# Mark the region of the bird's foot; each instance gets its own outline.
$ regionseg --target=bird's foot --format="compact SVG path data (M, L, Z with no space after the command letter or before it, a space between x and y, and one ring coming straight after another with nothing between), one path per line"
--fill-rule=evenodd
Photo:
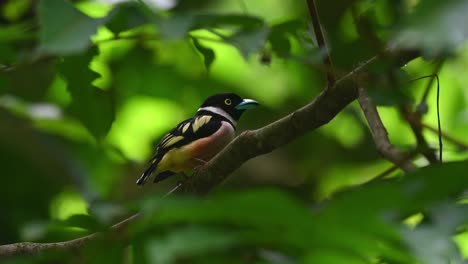
M194 158L194 160L200 163L200 165L198 165L193 168L194 172L194 174L198 174L203 172L205 167L208 162L204 160L198 158Z
M203 172L204 171L204 167L206 166L202 165L199 165L195 167L194 168L194 173L195 175Z
M208 162L202 159L197 158L193 158L194 160L198 162L202 165L206 165Z

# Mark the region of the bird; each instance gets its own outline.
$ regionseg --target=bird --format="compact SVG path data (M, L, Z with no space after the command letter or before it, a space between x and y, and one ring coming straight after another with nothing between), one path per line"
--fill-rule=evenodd
M161 138L157 146L156 151L149 161L149 166L141 175L135 184L143 186L151 175L155 174L153 182L157 183L175 174L179 173L185 176L185 172L201 167L225 147L235 136L236 124L245 110L253 108L259 105L257 101L250 99L244 99L234 93L220 93L208 97L199 108L194 116L181 122Z

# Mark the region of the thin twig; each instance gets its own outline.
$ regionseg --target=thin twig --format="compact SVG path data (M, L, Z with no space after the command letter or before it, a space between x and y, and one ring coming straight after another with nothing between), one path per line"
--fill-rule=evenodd
M431 77L431 78L427 84L420 102L418 108L422 106L422 105L426 105L427 107L427 98L433 83L437 76L437 82L438 80L437 74L443 66L444 60L440 59L436 64L433 72L435 73L429 77ZM419 77L418 79L420 79Z
M389 175L395 171L400 167L396 165L393 165L384 171L378 174L377 176L373 177L372 177L371 181L375 181L380 180L384 178Z
M440 91L440 83L439 78L437 74L440 70L443 65L444 60L439 60L436 65L434 69L434 74L428 76L424 76L411 81L418 80L424 78L431 77L427 84L420 102L417 107L415 112L409 115L409 111L403 108L403 113L405 114L410 125L415 135L417 140L418 146L422 151L422 153L430 163L442 162L443 146L442 135L442 131L440 119L440 103L439 99ZM438 126L439 148L439 157L438 161L435 154L428 146L427 142L424 137L422 133L422 115L426 114L428 110L427 97L435 79L437 82L437 91L436 100L437 116Z
M319 48L324 52L323 61L324 65L329 69L333 69L333 67L328 47L327 47L323 33L321 27L320 21L315 2L315 0L307 0L307 3L311 19L314 32ZM328 83L327 87L332 87L335 82L335 78L332 70L327 72L327 79Z
M431 125L424 123L422 123L422 127L427 129L432 132L438 135L440 135L446 140L457 146L460 150L464 151L468 150L468 143L466 143L442 131L440 134L438 129L431 126Z
M437 162L437 159L432 151L429 150L428 145L424 138L422 134L422 127L421 125L422 115L426 114L428 110L427 97L435 79L437 82L436 106L437 110L438 131L439 145L439 162L442 162L443 152L442 130L441 126L440 115L440 102L439 98L440 94L440 82L439 78L437 74L440 70L443 65L444 60L439 60L436 65L434 70L434 74L427 76L423 76L414 80L418 80L424 78L431 77L425 89L421 100L416 109L416 111L413 115L417 117L416 123L410 123L412 129L417 139L419 145L423 150L423 154L429 162L433 163Z
M401 106L400 110L408 123L416 139L418 148L422 155L432 164L437 163L438 161L437 157L432 148L429 147L429 145L422 132L422 117L420 113L416 111L411 111L405 106Z
M390 143L387 132L378 113L377 109L373 101L368 95L366 89L362 87L359 87L358 90L359 91L358 100L361 107L367 120L375 143L378 150L383 157L387 159L406 172L412 171L416 169L416 166L412 162L408 161L400 151Z
M439 151L439 161L442 162L443 160L443 148L442 131L440 113L440 83L438 75L435 75L437 79L437 86L436 103L438 130Z
M380 180L384 178L390 174L395 171L400 167L396 165L392 165L392 166L388 168L374 177L372 177L370 181L376 181ZM403 158L406 160L410 160L414 158L419 152L416 150L410 152Z
M336 85L338 85L356 75L367 67L371 64L375 62L379 57L380 59L381 55L376 55L374 56L362 63L358 64L358 66L346 74L336 81Z

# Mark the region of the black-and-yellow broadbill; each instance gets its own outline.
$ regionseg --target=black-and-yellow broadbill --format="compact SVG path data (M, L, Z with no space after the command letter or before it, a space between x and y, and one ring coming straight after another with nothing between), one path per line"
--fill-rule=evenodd
M152 174L155 174L154 182L159 182L174 174L186 172L203 165L213 157L227 145L235 137L236 123L244 112L245 110L258 106L257 102L250 99L243 99L237 95L232 93L224 93L211 96L206 99L193 117L181 122L161 139L157 147L156 153L150 160L150 166L145 170L137 181L137 185L143 185Z

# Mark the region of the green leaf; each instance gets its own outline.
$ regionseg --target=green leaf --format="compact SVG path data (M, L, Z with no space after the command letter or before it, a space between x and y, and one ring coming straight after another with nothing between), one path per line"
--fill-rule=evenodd
M113 14L111 19L106 23L106 27L110 30L115 34L135 28L149 22L149 20L142 13L140 8L136 5L132 3L126 3L118 6L116 10L112 11Z
M357 258L353 253L342 250L325 250L321 249L311 253L305 257L302 263L309 264L322 264L335 263L358 264L364 264L373 263L363 258Z
M19 62L29 60L29 55L30 51L23 48L18 48L21 46L20 43L24 43L35 39L35 33L33 30L35 26L33 23L28 21L9 25L8 24L0 26L0 68L5 66L3 64L18 64Z
M414 213L442 201L455 198L464 190L468 187L468 182L465 178L465 171L468 167L468 161L462 161L460 162L452 162L434 165L422 168L408 175L401 179L395 179L363 186L359 187L355 191L343 193L334 198L333 206L329 206L327 210L340 210L354 203L364 205L354 209L359 209L356 215L362 214L367 215L376 210L396 210L400 212L399 217L409 212ZM382 198L378 200L367 200L373 196Z
M402 90L400 89L378 88L380 89L370 89L369 91L369 95L374 101L377 105L382 106L394 106L411 103L413 100L409 95Z
M168 18L160 19L158 23L158 27L162 38L166 40L180 40L186 37L189 31L194 27L195 21L195 16L191 14L178 14Z
M15 1L5 1L2 5L2 12L3 18L4 18L9 21L17 21L27 14L27 12L31 10L32 1L28 0L17 0Z
M195 203L191 200L175 200L175 204L170 203L164 204L159 204L158 208L164 207L164 211L161 215L155 216L153 220L159 223L168 223L181 220L188 220L196 222L201 221L223 220L224 223L238 223L242 225L263 226L267 226L288 225L278 217L283 214L288 215L292 221L298 221L299 226L306 225L306 218L310 216L309 211L302 206L300 202L293 198L278 191L270 190L264 191L252 191L244 192L240 195L236 193L221 194L210 200L203 203ZM284 208L281 213L275 209L279 207ZM184 208L184 210L179 209Z
M307 30L303 22L299 20L291 20L272 26L268 38L272 46L272 50L280 57L289 57L291 50L291 44L289 38L291 36L299 37L299 30Z
M126 54L123 60L119 60L113 61L110 65L112 70L115 74L113 86L115 89L117 107L133 96L140 95L168 98L180 98L180 94L174 90L182 91L186 87L188 82L187 78L181 74L171 65L161 65L147 60L153 56L151 51L138 47Z
M67 88L72 97L72 102L67 110L73 116L80 120L83 124L95 137L99 139L105 136L110 128L115 116L112 98L110 93L99 89L93 86L92 83L98 76L96 73L89 69L90 62L97 53L97 49L93 49L83 55L65 57L63 61L59 66L59 71L63 76L67 83Z
M186 227L180 228L160 239L150 239L145 245L145 249L148 263L159 263L163 264L178 263L177 259L186 259L190 257L194 257L199 255L210 254L217 251L225 250L231 248L238 243L239 239L237 235L226 230L194 226L196 227Z
M268 38L272 46L272 50L280 57L287 57L290 55L291 49L291 45L289 40L287 36L283 34L275 32L272 32Z
M78 227L86 229L93 232L101 230L103 230L104 226L95 218L92 216L83 214L79 214L77 215L73 215L68 218L65 220L60 222L59 224L65 227Z
M243 57L247 59L250 54L258 51L265 46L265 42L269 32L269 28L265 27L261 27L263 28L241 30L228 37L226 40L237 48Z
M81 258L83 263L92 264L113 264L126 263L125 248L127 247L122 242L117 239L110 239L105 237L92 240L85 244L83 249L81 252L83 253Z
M20 228L26 224L38 219L47 219L50 214L50 204L53 199L65 186L70 184L71 175L80 173L73 160L70 149L60 140L31 128L31 121L13 115L4 108L0 106L0 158L2 162L2 175L4 175L0 189L3 199L14 202L2 204L2 210L8 213L8 217L0 217L0 229L2 244L19 241ZM24 193L34 193L34 206L31 206L32 199L24 197ZM15 175L15 177L8 177L8 175Z
M421 49L429 56L435 56L441 54L453 53L468 36L468 29L466 26L468 23L468 2L463 0L442 1L434 0L420 1L412 14L404 20L404 22L400 27L393 40L392 43L400 48Z
M264 27L264 23L262 19L254 16L229 14L225 15L207 14L201 15L193 13L179 13L167 18L158 18L158 27L163 38L169 40L178 40L182 39L187 35L189 31L196 29L209 29L223 27L234 27L238 28L238 31L249 31L263 27Z
M196 15L196 23L195 27L198 28L212 27L231 26L238 26L244 28L256 28L264 26L264 21L259 17L249 15L227 14L222 15L212 14L207 14L203 15Z
M91 45L90 36L96 33L97 27L104 23L107 18L94 19L87 16L74 8L70 2L63 0L41 0L38 7L39 21L40 28L39 35L40 39L39 52L48 54L67 55L79 53L84 51Z
M338 263L362 263L362 259L369 261L378 257L395 262L407 263L414 260L399 229L405 216L433 207L443 201L453 200L468 187L465 174L468 161L448 163L423 168L402 178L373 183L340 194L329 201L322 204L316 210L312 210L301 202L281 192L268 190L217 194L208 200L178 199L170 199L147 201L152 205L143 210L144 219L134 230L143 237L149 226L157 230L172 233L170 227L176 226L180 229L185 225L206 225L212 228L229 226L231 233L242 238L241 245L259 248L273 248L282 252L294 250L309 263L324 263L328 260L334 260ZM456 226L463 222L467 217L449 213L437 213L439 223L451 223L446 228L446 234L452 234ZM337 256L336 249L346 252Z
M201 53L203 57L204 63L206 69L209 70L211 65L213 62L215 58L215 54L213 50L213 49L205 47L195 38L192 38L193 42L196 49Z
M19 23L10 25L1 26L0 29L0 41L3 42L11 42L24 40L33 39L34 35L33 31L31 30L35 27L32 23L28 22L21 22L23 23Z
M423 263L428 264L434 264L447 262L450 263L464 263L456 245L453 240L453 235L455 235L456 229L468 222L468 205L463 205L443 204L432 209L430 213L426 217L429 221L418 226L414 230L402 229L402 235L417 258Z
M0 71L0 80L4 81L0 93L6 93L18 96L28 101L36 102L45 100L45 95L55 75L54 68L56 62L52 59L45 59L43 60L38 60L31 63L20 64L7 71ZM28 75L28 79L24 77Z
M3 70L9 67L8 64L12 64L16 62L17 58L17 52L16 52L14 44L4 43L0 43L0 61L3 63L0 63L0 69Z
M184 223L198 224L209 223L211 227L217 224L232 226L232 231L243 236L244 241L251 243L272 243L285 246L289 245L303 249L310 246L309 239L315 232L316 227L313 223L309 225L312 214L298 201L278 191L267 190L263 191L255 191L218 195L208 201L202 202L191 200L175 200L168 202L154 201L158 212L152 218L149 209L154 207L146 205L145 214L149 217L135 230L139 233L144 229L145 225L156 225L158 229L167 224ZM282 235L278 236L273 230L282 230ZM284 219L285 214L289 217Z

